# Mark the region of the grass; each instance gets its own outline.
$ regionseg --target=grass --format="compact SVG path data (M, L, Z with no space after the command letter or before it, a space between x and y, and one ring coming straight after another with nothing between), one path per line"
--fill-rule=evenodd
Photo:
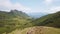
M40 32L43 34L60 34L60 28L56 28L50 27L42 27L44 28L39 27L37 28L40 28L42 31L39 31L39 29L38 30L35 26L35 30L33 30L32 34L40 34ZM26 34L29 29L29 28L25 29L20 33L22 34ZM29 30L31 30L34 29L34 27L31 27L33 28Z
M15 30L10 33L7 34L28 34L26 33L32 31L31 34L60 34L60 28L56 28L43 26L42 27L40 26L34 26L36 27L31 27L23 29L24 30L18 29Z
M49 27L51 28L47 28L45 33L48 34L60 34L60 28L55 28Z

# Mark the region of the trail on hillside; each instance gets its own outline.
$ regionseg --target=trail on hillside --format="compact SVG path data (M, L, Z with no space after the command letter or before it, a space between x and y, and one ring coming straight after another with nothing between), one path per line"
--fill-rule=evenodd
M27 34L44 34L45 28L42 26L35 26L37 27L32 27L32 28L28 30Z
M12 33L7 33L10 34L60 34L60 28L55 28L51 27L39 26L33 26L35 27L31 27L23 29L24 30L16 29L17 30L10 32Z
M60 29L58 28L49 27L41 26L37 26L33 27L26 29L21 32L21 34L60 34Z

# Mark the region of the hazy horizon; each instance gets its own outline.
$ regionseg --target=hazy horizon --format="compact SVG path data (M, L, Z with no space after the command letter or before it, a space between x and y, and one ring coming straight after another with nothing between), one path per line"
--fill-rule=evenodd
M34 15L40 16L43 14L43 15L46 14L54 13L58 11L60 11L60 3L59 5L60 1L60 0L0 0L0 10L7 11L8 11L16 9L20 11L22 11L32 16L36 16ZM39 14L40 14L41 15L39 15Z

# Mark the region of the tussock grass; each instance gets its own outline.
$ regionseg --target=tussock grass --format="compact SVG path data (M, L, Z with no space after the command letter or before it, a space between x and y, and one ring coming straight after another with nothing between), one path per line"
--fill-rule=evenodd
M29 32L32 34L60 34L60 28L56 28L50 27L42 27L38 26L38 27L27 28L23 30L22 30L21 34L27 34L27 31L29 34ZM31 30L33 32L30 32Z

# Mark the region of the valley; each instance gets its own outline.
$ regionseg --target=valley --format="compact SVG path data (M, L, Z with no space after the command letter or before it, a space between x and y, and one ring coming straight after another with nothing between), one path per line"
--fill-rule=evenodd
M52 14L45 15L39 18L35 19L30 16L27 14L21 11L15 10L11 10L10 12L0 11L0 34L60 34L60 11L57 12Z

